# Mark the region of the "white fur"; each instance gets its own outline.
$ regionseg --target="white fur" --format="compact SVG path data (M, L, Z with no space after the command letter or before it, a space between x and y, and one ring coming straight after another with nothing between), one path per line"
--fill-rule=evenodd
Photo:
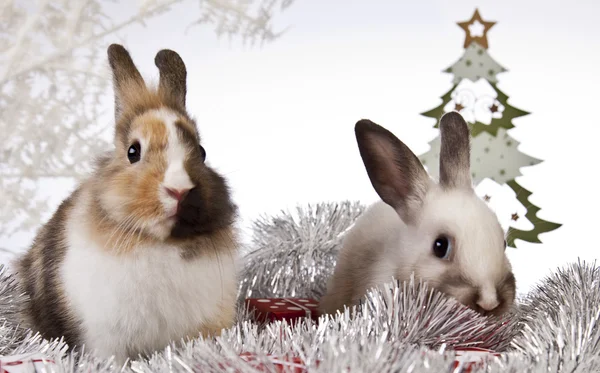
M167 168L162 185L160 186L159 194L167 215L176 211L177 201L166 193L165 188L167 188L179 191L184 190L188 190L194 187L189 175L185 169L185 161L187 157L187 150L178 135L175 123L177 119L177 115L169 109L164 109L154 110L149 113L161 120L167 128L167 148L166 152Z
M126 358L127 351L144 351L148 352L165 347L171 341L186 337L197 337L202 326L220 319L221 305L234 307L236 288L235 258L224 254L217 259L206 257L183 260L177 248L164 245L138 248L133 252L118 256L112 255L91 241L88 235L84 200L80 203L68 221L68 250L60 271L65 294L74 313L81 320L86 349L94 350L102 356L114 355L121 361Z

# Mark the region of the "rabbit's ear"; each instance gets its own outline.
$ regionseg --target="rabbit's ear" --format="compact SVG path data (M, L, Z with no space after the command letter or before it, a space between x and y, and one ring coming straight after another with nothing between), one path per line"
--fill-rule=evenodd
M388 130L368 120L362 120L356 123L355 131L360 153L369 177L375 190L384 202L396 209L403 220L407 223L413 222L419 211L431 182L427 173L419 160L409 148Z
M159 92L163 98L182 108L180 109L185 109L186 93L186 78L187 74L185 65L179 54L171 50L165 49L158 52L155 58L155 64L158 68L160 73Z
M441 117L440 124L441 145L440 158L440 184L446 188L472 188L472 182L470 168L470 134L468 125L459 113L455 112L450 112Z
M112 70L115 96L115 116L117 121L124 110L127 106L141 90L146 91L146 85L141 75L132 60L129 53L122 45L116 44L111 44L107 50L109 63Z

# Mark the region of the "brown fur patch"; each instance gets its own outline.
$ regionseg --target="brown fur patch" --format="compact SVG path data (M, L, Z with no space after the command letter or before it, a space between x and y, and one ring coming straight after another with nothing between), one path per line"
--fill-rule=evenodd
M159 92L152 88L140 87L134 84L129 84L122 89L126 90L122 93L123 101L121 105L123 109L117 122L115 135L117 140L123 145L126 145L133 121L138 117L151 110L158 110L162 108L167 108L178 114L182 118L184 122L193 122L186 112L182 110L168 97L163 96Z
M181 118L175 122L175 125L178 130L178 135L179 133L180 140L190 148L196 147L199 141L197 130L195 124L188 119L184 118Z
M67 249L66 238L66 225L67 217L80 195L79 189L61 204L47 224L40 230L28 252L17 262L17 275L20 285L29 298L23 310L25 325L39 332L46 339L59 338L64 337L65 342L72 348L82 342L80 323L70 311L59 276L59 267L65 257Z
M168 135L166 126L164 122L156 117L150 112L145 112L145 113L135 118L132 125L132 132L140 131L142 137L149 141L150 149L144 149L144 151L162 150L166 148L168 144Z
M103 180L97 187L98 193L111 193L123 201L118 206L114 206L114 209L119 209L122 215L117 219L122 223L126 223L125 228L131 228L141 219L148 221L155 219L160 219L165 214L159 202L158 196L159 186L167 166L163 156L160 153L154 154L151 153L144 155L146 164L138 169L134 167L129 167L122 169L111 177ZM104 211L108 208L104 206ZM122 155L126 160L126 156Z
M112 219L101 207L97 200L91 200L91 207L88 212L91 218L90 224L88 224L90 239L97 243L103 249L113 254L124 254L132 251L141 245L150 245L158 242L156 239L149 235L141 229L132 228L130 224L120 224Z
M232 226L237 216L237 207L231 200L228 186L225 179L210 168L200 163L199 148L185 163L186 169L196 187L189 191L186 197L180 204L180 210L178 214L178 219L171 233L172 238L185 240L189 237L208 234L219 231L224 228Z

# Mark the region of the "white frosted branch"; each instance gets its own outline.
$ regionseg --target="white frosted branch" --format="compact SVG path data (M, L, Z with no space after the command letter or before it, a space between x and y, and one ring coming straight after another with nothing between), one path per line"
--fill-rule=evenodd
M74 50L103 39L107 36L115 33L135 23L139 22L151 14L167 9L174 4L183 0L168 0L142 14L136 14L125 21L111 27L101 32L94 34L75 43L72 43L45 57L21 68L16 70L13 74L8 74L9 69L6 69L5 73L0 81L0 85L6 83L8 80L16 78L31 71L45 68L46 65L56 60L69 54Z
M0 83L1 84L5 82L9 76L9 72L13 66L19 59L17 53L19 51L19 47L23 46L25 38L30 35L30 34L37 24L43 15L43 11L48 1L46 0L41 0L39 5L40 5L35 13L31 15L19 30L15 39L14 45L6 51L4 53L7 62L4 71L1 76Z

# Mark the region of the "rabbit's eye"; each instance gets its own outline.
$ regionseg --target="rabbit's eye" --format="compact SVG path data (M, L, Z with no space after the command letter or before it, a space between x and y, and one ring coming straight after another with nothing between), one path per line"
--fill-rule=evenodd
M445 236L440 236L434 241L433 248L433 252L436 257L443 259L447 259L449 256L451 252L452 246L451 248L451 243L449 238Z
M203 161L205 161L206 157L206 152L203 146L201 145L199 145L199 147L201 155Z
M139 143L140 142L134 142L129 148L127 154L129 160L132 164L137 162L140 160L141 156L141 147Z
M505 251L507 247L507 242L508 241L504 240L504 247Z

